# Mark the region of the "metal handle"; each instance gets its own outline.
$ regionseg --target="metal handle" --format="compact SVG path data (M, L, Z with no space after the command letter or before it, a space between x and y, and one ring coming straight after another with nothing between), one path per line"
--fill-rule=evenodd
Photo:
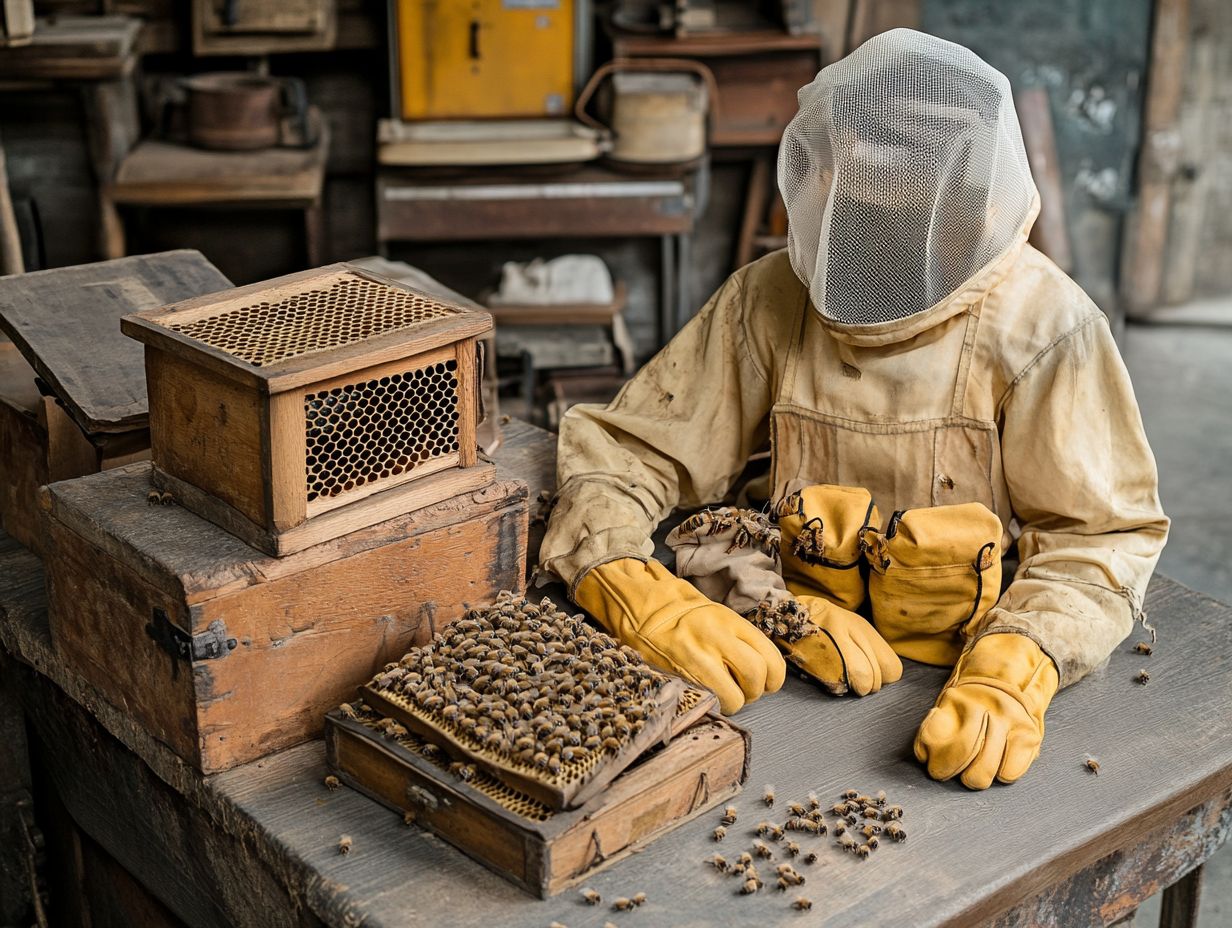
M709 117L708 138L718 117L719 109L718 87L712 71L702 63L687 59L659 58L616 58L602 65L596 70L579 95L575 104L575 115L578 120L592 128L605 132L613 131L586 112L586 106L602 82L611 75L620 72L690 72L700 77L707 88Z

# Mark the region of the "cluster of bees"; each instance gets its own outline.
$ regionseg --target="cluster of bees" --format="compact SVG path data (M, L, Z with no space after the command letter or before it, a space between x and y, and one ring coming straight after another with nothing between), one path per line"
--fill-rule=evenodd
M778 891L786 892L805 883L805 877L796 870L794 861L798 859L806 865L815 864L819 858L815 851L804 853L796 838L834 836L834 846L865 860L886 840L903 843L908 835L901 823L903 808L889 803L884 790L871 796L849 789L842 792L839 801L826 809L815 793L810 793L806 803L792 802L787 804L788 817L781 823L760 821L752 831L758 836L752 841L750 850L743 852L733 861L716 852L706 863L726 876L740 879L739 895L753 895L765 887L756 861L772 862L778 857L789 858L775 865L773 880ZM738 809L734 806L726 806L719 825L712 832L712 840L722 842L738 822ZM776 804L775 789L767 785L762 798L766 808ZM811 910L811 900L798 896L792 907L802 911Z
M415 649L377 675L371 684L418 707L436 725L448 729L473 751L494 753L507 762L523 765L540 774L555 777L568 765L585 763L622 750L661 709L657 696L668 679L647 665L636 651L587 626L580 615L560 613L546 597L538 606L505 591L490 607L473 609L437 634L429 644ZM475 775L474 765L457 761L449 769L463 780Z
M777 603L767 600L760 602L756 609L745 616L746 620L768 637L788 643L794 643L808 636L819 633L820 629L812 622L808 609L795 599L787 599Z
M704 534L710 536L734 530L727 553L754 547L763 552L778 563L780 555L780 530L763 514L755 510L722 507L717 509L709 509L698 512L682 522L678 531L690 534Z

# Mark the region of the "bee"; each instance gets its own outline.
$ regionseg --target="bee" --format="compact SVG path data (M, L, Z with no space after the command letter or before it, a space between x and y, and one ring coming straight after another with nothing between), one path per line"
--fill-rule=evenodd
M1138 642L1133 649L1133 651L1139 654L1150 656L1153 652L1153 647L1145 642Z
M871 823L865 825L860 831L866 838L870 838L882 832L882 828L880 826Z
M338 789L341 784L339 778L333 775L329 775L324 778L324 784L326 788L332 792Z
M799 911L810 911L813 905L812 901L804 897L798 897L792 904L793 908Z
M773 852L763 841L754 841L753 846L755 855L760 858L767 859L773 859Z
M751 854L747 852L742 852L737 859L737 866L740 870L744 871L753 866L753 859Z
M414 825L416 820L415 813L411 811L406 811L403 816L403 822L407 827Z
M776 887L778 891L785 892L791 885L787 879L783 877L779 877L776 882Z
M861 844L856 848L855 853L862 859L867 859L870 855L872 850L870 844Z
M717 826L712 833L712 839L717 842L721 841L726 837L727 831L724 826Z
M874 797L874 804L883 809L887 803L887 793L883 790L879 790Z
M841 802L832 806L830 811L836 816L841 817L846 815L848 811L847 803Z
M784 837L784 831L783 827L775 825L771 825L770 829L768 830L767 835L771 840L778 841Z
M791 864L785 862L776 866L775 871L777 876L784 876L792 872L794 869Z
M638 892L630 900L635 907L639 907L647 901L647 895L643 892Z
M759 879L753 878L744 881L739 892L743 895L750 895L759 891L762 887L762 883Z
M867 806L862 811L862 816L866 819L871 819L876 820L880 819L881 811L874 806Z
M883 821L890 821L900 819L903 817L903 810L901 806L894 805L888 807L885 811L883 817Z
M729 826L735 824L737 820L737 809L733 806L727 806L724 811L724 815L721 821L722 825Z
M818 855L814 852L810 852L804 859L805 864L811 865L816 863L818 859Z
M851 789L845 789L840 795L843 800L851 800L856 798L859 794L857 790Z
M836 837L843 836L846 832L848 827L846 822L840 821L834 825L834 833Z
M727 860L720 854L716 853L706 862L720 872L726 872L729 866Z
M763 837L767 835L774 826L769 821L763 821L758 823L756 830L758 835Z
M554 921L549 924L548 928L566 928L568 927L559 922Z
M1085 769L1094 774L1099 774L1101 767L1100 763L1096 758L1088 756L1084 762Z
M351 719L356 719L358 714L353 706L349 703L345 703L340 704L339 709L340 713L345 717Z
M629 911L635 908L635 904L630 898L620 897L613 902L612 909L616 911Z
M800 851L799 845L790 841L785 844L786 853L791 857L796 857L799 855Z
M391 739L396 739L406 737L408 733L407 729L400 724L395 722L386 729L385 733L385 737Z
M340 838L337 846L339 855L345 855L349 854L353 846L353 839L348 835L343 834Z
M810 791L807 795L808 808L812 811L820 810L821 807L819 798L815 792Z
M584 888L579 892L587 905L595 906L601 903L601 895L596 891L590 888Z
M858 816L854 813L850 813L844 817L844 821L849 825L854 826L858 824L859 820Z
M775 788L771 785L766 785L763 794L763 802L768 807L773 807L775 803Z
M1138 684L1144 685L1148 683L1150 679L1150 673L1144 669L1138 672L1134 679Z
M845 851L853 851L856 846L856 841L849 835L843 834L838 838L836 843Z
M146 499L147 505L156 505L160 503L160 491L156 488L152 488L147 494Z
M879 839L875 836L871 836L867 838L866 844L869 848L875 851L879 846Z
M797 802L793 802L788 805L788 810L790 815L798 817L803 817L807 811L804 805Z

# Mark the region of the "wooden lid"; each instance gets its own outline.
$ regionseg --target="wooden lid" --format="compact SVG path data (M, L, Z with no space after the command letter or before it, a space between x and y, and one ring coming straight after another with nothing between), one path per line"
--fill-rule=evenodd
M119 320L122 315L230 287L230 281L196 250L179 250L0 278L0 326L16 345L41 380L53 391L79 426L89 434L133 431L149 425L143 350L121 333Z
M425 352L462 339L482 335L492 328L491 317L354 265L339 263L124 317L123 333L161 350L184 357L227 378L270 393L278 393L355 370Z

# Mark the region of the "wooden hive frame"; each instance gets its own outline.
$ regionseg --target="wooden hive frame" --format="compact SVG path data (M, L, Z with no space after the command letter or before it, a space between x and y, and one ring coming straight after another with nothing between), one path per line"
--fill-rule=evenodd
M478 382L477 338L492 329L491 316L440 300L351 264L336 264L123 317L122 331L145 344L154 483L172 492L182 504L270 555L288 554L437 501L488 485L495 471L477 452Z
M359 716L351 719L336 709L326 716L326 747L328 764L345 783L390 808L412 815L415 821L504 878L544 899L583 882L666 832L719 805L738 793L748 774L750 743L748 733L721 717L689 715L691 722L668 746L648 753L581 808L559 812L481 772L467 783L447 773L448 758L429 757L423 750L425 742L411 734L390 739L376 730L377 716L361 707Z

